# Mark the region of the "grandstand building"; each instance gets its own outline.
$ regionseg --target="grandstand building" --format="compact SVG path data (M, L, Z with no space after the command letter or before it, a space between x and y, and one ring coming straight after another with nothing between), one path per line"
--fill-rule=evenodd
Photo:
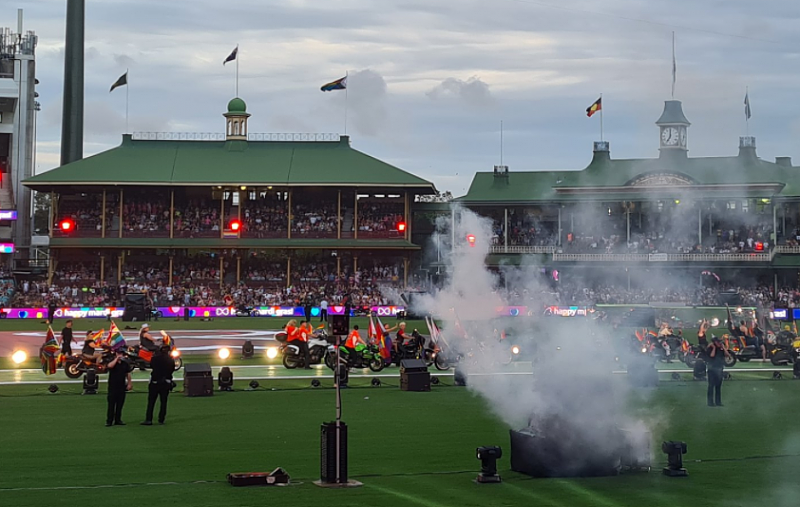
M139 133L124 135L120 146L27 179L24 186L53 196L48 279L55 283L76 284L80 286L102 281L114 286L122 281L169 285L190 282L209 286L264 285L279 287L327 281L334 276L355 277L364 270L379 282L405 283L409 276L411 258L421 247L413 241L410 208L418 196L435 193L434 184L352 148L348 136L321 134L257 134L248 132L249 115L244 101L237 97L228 103L225 134Z
M525 264L543 266L565 279L578 272L583 280L591 280L595 274L618 286L645 284L661 273L665 278L685 276L698 282L711 275L725 283L745 285L756 281L769 286L797 286L800 248L797 244L800 207L800 170L785 156L768 162L757 157L755 137L740 137L738 156L698 158L689 157L688 135L690 124L679 101L669 100L657 122L660 151L657 159L612 159L608 142L596 142L590 165L579 171L519 172L498 165L493 172L477 172L467 194L458 201L495 222L489 264L498 267Z

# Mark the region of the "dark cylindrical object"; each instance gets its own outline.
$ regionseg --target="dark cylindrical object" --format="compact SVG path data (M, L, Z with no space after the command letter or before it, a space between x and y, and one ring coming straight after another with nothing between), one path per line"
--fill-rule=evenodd
M338 429L339 435L337 442L337 425L334 421L321 424L321 470L320 479L322 483L348 483L347 434L347 425L341 421ZM338 478L337 475L337 454L339 463Z
M62 110L61 155L61 165L65 165L83 158L84 102L84 63L85 21L85 0L67 0L64 75L64 86Z

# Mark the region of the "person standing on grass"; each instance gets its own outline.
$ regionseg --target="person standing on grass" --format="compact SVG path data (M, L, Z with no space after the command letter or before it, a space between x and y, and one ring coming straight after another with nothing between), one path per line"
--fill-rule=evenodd
M160 408L158 418L158 424L164 425L166 416L168 398L172 385L172 376L175 369L175 362L170 353L170 346L162 344L152 359L151 364L152 369L150 382L148 388L148 401L145 421L140 425L151 426L153 423L153 415L156 399L160 399Z
M323 297L320 303L320 322L325 322L327 319L328 302L326 298Z
M131 375L129 370L128 363L122 360L123 354L117 351L115 358L107 365L109 374L108 381L108 392L107 399L108 403L106 423L106 427L117 425L124 426L125 424L122 420L122 411L126 396L126 392L132 389Z
M708 378L707 403L709 407L719 407L723 406L721 399L721 388L723 380L724 361L725 357L731 356L721 340L717 337L712 337L712 340L706 352L708 367Z
M62 341L61 346L61 353L66 356L72 356L72 350L71 346L73 339L73 335L72 326L73 322L71 319L66 321L65 326L61 331L61 337Z

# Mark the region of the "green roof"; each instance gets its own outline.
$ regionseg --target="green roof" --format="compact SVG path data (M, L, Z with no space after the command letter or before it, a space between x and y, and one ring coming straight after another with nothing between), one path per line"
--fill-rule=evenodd
M246 113L246 104L243 99L236 97L229 102L227 108L229 113Z
M481 204L539 202L557 202L583 200L629 200L646 195L675 195L696 186L709 195L768 197L775 195L786 197L800 197L800 168L780 165L757 158L753 152L745 151L738 156L726 157L692 158L683 157L678 153L670 153L655 159L610 159L607 152L598 151L587 168L579 171L517 172L510 171L507 176L497 176L491 172L479 172L474 177L468 193L457 200L466 204ZM661 183L649 184L648 178L656 179L663 176Z
M416 190L419 194L431 194L436 192L432 183L350 147L348 136L342 136L338 141L194 141L172 140L135 140L129 135L124 135L120 146L32 177L22 183L36 190L47 190L60 186L111 185L206 186L217 185L330 186L403 188Z

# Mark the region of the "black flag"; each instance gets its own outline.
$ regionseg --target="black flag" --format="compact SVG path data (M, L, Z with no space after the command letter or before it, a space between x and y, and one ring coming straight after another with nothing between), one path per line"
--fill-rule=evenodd
M127 85L127 70L123 75L118 78L112 85L110 89L111 93L115 88Z

